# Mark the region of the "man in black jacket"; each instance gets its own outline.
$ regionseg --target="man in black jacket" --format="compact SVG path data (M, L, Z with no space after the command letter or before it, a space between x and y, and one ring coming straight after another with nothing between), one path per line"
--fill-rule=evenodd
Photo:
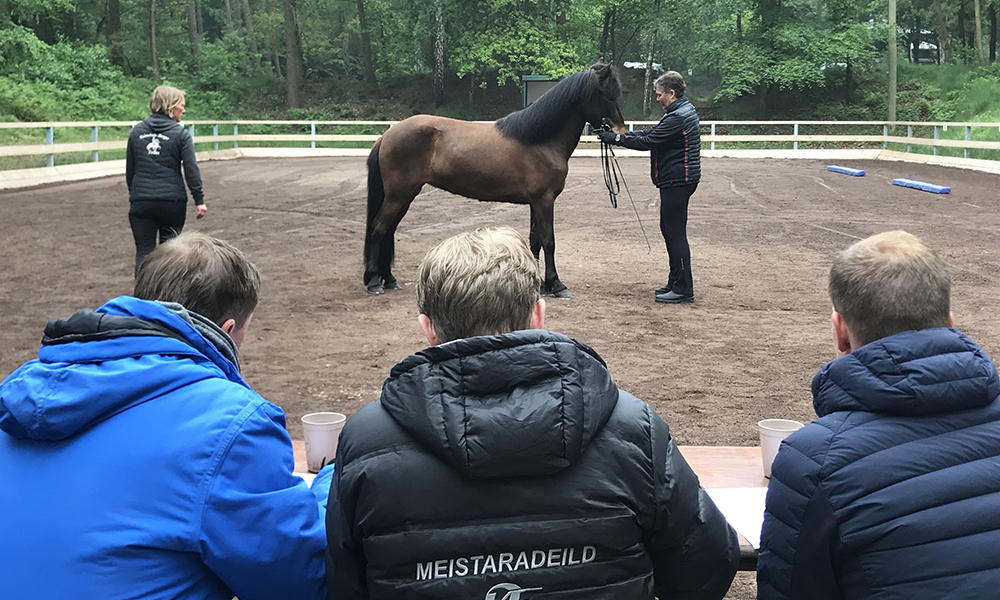
M661 201L660 226L668 252L670 269L667 284L655 290L655 302L672 304L693 302L694 296L690 259L690 251L686 234L688 204L700 181L700 124L698 115L690 101L684 96L686 87L682 76L674 71L668 71L655 81L656 98L666 112L658 124L647 130L618 134L601 131L598 136L602 142L616 144L632 149L651 151L651 180L659 189Z
M544 329L545 302L539 296L540 279L535 261L523 237L510 228L480 230L450 238L429 253L420 265L417 286L419 325L432 346L394 366L378 401L366 405L346 425L340 439L327 516L327 573L330 599L407 598L522 600L549 598L674 598L717 600L726 595L740 557L737 537L704 490L672 440L667 424L645 403L617 388L600 356L584 343Z

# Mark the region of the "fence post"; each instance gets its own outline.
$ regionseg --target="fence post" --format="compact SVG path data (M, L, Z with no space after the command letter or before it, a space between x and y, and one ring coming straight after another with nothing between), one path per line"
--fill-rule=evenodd
M965 141L971 141L971 126L965 126ZM969 158L970 151L967 146L964 150L964 158Z
M316 135L316 127L315 123L311 123L311 135L314 136ZM311 148L315 149L316 147L316 142L312 140L311 144Z
M95 143L98 142L98 126L91 126L91 141ZM99 158L98 151L93 149L91 156L92 162L98 162Z
M937 140L939 139L939 131L940 127L936 125L934 127L934 139ZM938 151L939 147L937 146L933 146L933 155L938 155Z
M711 126L711 134L714 138L716 132L716 125L714 122ZM715 143L714 139L711 143L710 148L711 150L715 150Z
M54 144L54 136L53 127L46 127L46 145L50 145ZM54 154L46 154L46 163L48 167L54 167Z
M238 135L238 124L234 124L233 127L233 135L236 136ZM234 143L233 147L234 149L238 148L238 141L234 139L233 145Z
M888 124L883 124L883 149L887 149L888 145L888 141L885 139L888 135Z
M913 134L913 126L908 124L907 129L907 136L908 138L912 138ZM907 144L907 151L908 153L912 151L912 144Z
M794 136L798 136L799 125L796 122L793 126L793 134ZM793 150L797 150L798 148L798 141L794 141L793 144Z
M214 124L213 127L213 136L218 136L218 124ZM214 142L214 150L218 150L219 148L219 144L216 140L216 142Z

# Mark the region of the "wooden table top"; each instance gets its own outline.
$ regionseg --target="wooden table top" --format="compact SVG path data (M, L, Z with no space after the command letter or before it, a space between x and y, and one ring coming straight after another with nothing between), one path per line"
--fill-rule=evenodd
M733 447L679 446L680 451L698 477L702 486L707 489L726 488L767 487L768 480L763 475L761 447ZM757 553L741 535L740 537L741 548L740 571L755 571ZM304 441L292 441L295 457L295 471L311 483L312 477L307 471Z
M681 453L698 476L702 486L708 488L767 487L768 480L764 477L761 459L761 449L757 447L733 447L679 446ZM295 456L295 470L298 474L307 472L304 441L296 440L293 444Z

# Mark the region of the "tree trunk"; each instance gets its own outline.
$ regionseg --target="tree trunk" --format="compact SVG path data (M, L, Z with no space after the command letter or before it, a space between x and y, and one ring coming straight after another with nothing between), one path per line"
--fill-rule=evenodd
M107 5L108 14L106 32L109 60L112 64L122 67L125 63L121 41L121 25L120 0L108 0Z
M301 92L303 77L303 59L300 32L297 20L298 16L296 0L284 0L285 31L286 53L287 104L289 108L301 108Z
M254 33L249 0L242 0L242 9L246 30L246 34L248 41L249 50L251 54L253 67L256 70L260 68L260 56L258 52L257 42Z
M195 60L196 72L201 73L201 63L199 39L197 28L196 8L194 3L190 3L187 8L187 17L188 33L192 56Z
M655 46L656 35L654 30L650 37L648 47L644 81L643 117L649 117L651 110L651 105L653 94L653 50Z
M282 78L282 71L280 63L280 57L276 45L272 45L271 50L271 63L274 70L274 73L277 78Z
M602 60L607 61L609 60L608 53L608 48L607 48L611 24L611 17L614 10L613 7L605 11L604 16L604 20L602 32L600 40L600 52Z
M564 43L568 42L567 19L569 0L555 0L555 21L558 38Z
M231 27L235 30L239 30L234 20L232 7L231 0L225 0L226 24Z
M152 78L158 84L162 81L159 69L157 41L156 20L156 0L149 0L149 16L150 38L150 44L152 68Z
M998 29L997 6L991 5L989 12L990 26L989 49L988 56L990 64L991 63L996 61L996 57Z
M852 101L851 90L853 74L851 61L849 59L846 61L845 76L845 102L850 105Z
M738 12L737 17L736 25L737 29L737 36L738 40L742 40L743 35L742 22L742 14Z
M761 81L758 86L758 106L757 110L758 114L758 119L763 120L767 119L768 111L767 105L768 99L768 83Z
M203 16L202 5L201 0L195 0L194 5L195 3L196 27L197 33L200 40L204 35Z
M442 9L442 0L435 0L435 22L436 20L434 47L433 88L433 94L435 106L442 106L444 99L444 46L445 24Z
M377 85L373 63L371 43L364 6L364 0L356 0L358 12L362 46L362 52L365 70L366 79L372 85Z
M982 29L981 6L980 0L974 0L975 32L974 42L979 66L985 66L989 63L985 52L984 51Z
M5 26L11 22L11 12L10 7L9 0L0 0L0 26Z
M932 13L935 23L935 28L938 40L938 46L939 62L949 63L953 62L951 41L948 26L948 9L945 5L945 0L933 0L931 6Z
M971 47L971 45L968 41L966 36L965 17L965 1L961 0L957 13L957 27L956 36L962 43Z

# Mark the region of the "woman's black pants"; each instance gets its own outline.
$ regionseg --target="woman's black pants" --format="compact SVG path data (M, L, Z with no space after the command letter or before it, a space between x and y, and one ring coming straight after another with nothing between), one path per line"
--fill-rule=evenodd
M659 189L661 202L660 217L660 229L665 241L669 259L669 275L667 284L673 292L685 296L693 296L693 286L690 261L690 251L686 234L686 226L689 200L697 188L698 182L689 184Z
M156 248L158 234L160 244L180 234L185 223L186 209L186 201L135 201L130 203L129 219L136 247L135 270L136 274L146 256Z

